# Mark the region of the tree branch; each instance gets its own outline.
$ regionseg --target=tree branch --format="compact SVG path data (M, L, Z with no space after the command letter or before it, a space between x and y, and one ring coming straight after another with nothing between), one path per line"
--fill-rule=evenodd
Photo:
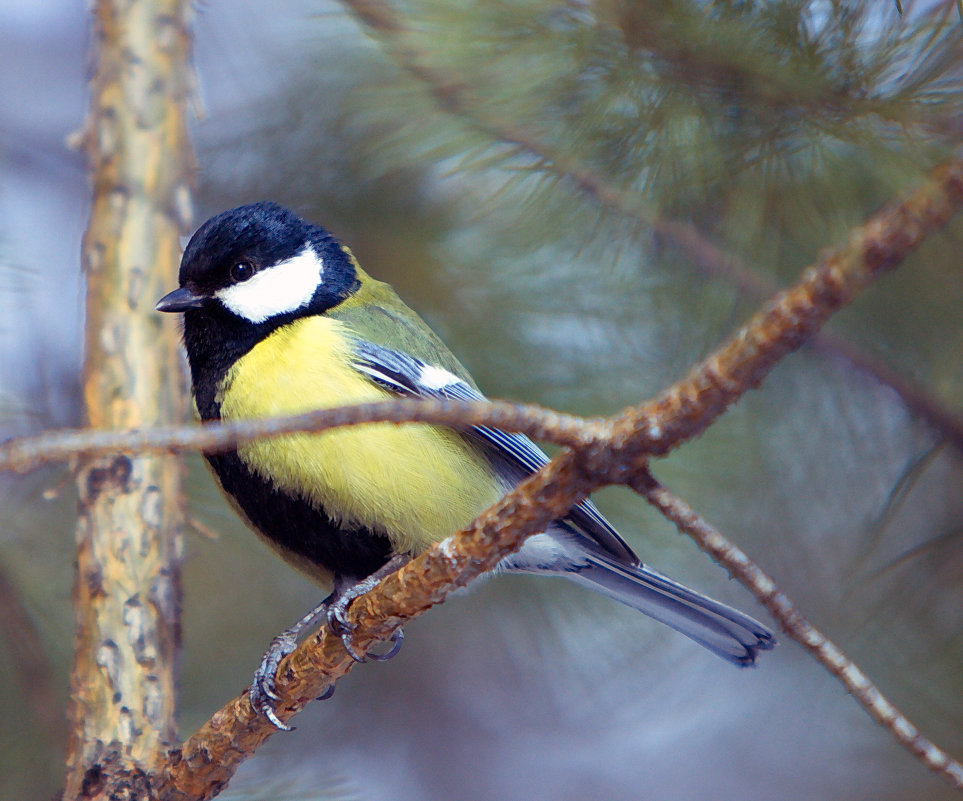
M589 437L577 418L527 416L514 406L480 405L472 409L434 404L393 404L394 409L328 410L321 422L326 426L372 420L423 420L461 427L481 422L512 430L519 428L539 437L569 442L579 453L567 452L480 517L476 523L388 578L351 608L350 618L359 625L355 641L361 649L382 638L488 568L586 494L605 483L631 482L649 456L664 454L703 431L748 389L758 384L778 360L798 346L869 283L899 262L930 233L942 226L963 202L963 164L957 159L937 170L932 180L900 204L889 207L852 234L846 247L823 258L797 286L780 294L727 344L654 402L628 410L613 424L596 422ZM754 572L748 560L657 485L640 488L668 516L700 536L704 546L761 596L787 629L852 690L868 710L924 762L958 784L959 765L926 741L826 639L805 622L764 574ZM175 754L164 774L169 797L210 797L227 781L235 768L274 730L251 711L244 694L222 710ZM339 641L323 629L315 647L308 641L282 664L278 685L286 699L279 712L285 718L352 666ZM166 450L207 442L202 447L229 447L241 437L311 428L320 422L311 415L283 422L265 421L214 430L135 432L130 450ZM4 446L5 466L22 468L84 449L103 452L126 447L113 433L71 433L52 436L48 442L17 442ZM82 497L95 504L103 488L124 494L127 463L116 459L86 471ZM410 69L431 85L443 107L457 110L471 107L467 88L440 77L410 58ZM359 16L382 31L397 35L401 30L383 4L348 0ZM554 166L583 189L604 198L606 189L591 173L553 157ZM536 141L488 122L492 135L543 157ZM87 252L91 273L96 276L107 249L100 245ZM105 28L112 22L104 4L100 19ZM663 225L660 232L683 240L671 226Z
M390 575L349 607L348 620L357 626L353 638L354 647L363 652L445 598L497 564L500 559L518 549L526 537L544 529L551 521L563 515L597 485L581 470L578 458L568 451L518 487L467 527ZM230 779L237 767L277 730L268 720L252 711L246 690L219 711L177 750L172 753L168 770L155 778L162 801L191 801L213 797ZM277 712L284 722L354 666L339 638L325 626L313 637L306 640L279 666L276 689L283 699Z
M616 438L624 438L626 446L636 449L644 457L665 455L681 443L702 433L710 424L749 389L757 386L781 358L799 347L820 328L831 315L853 301L863 289L902 262L928 236L941 229L963 205L963 159L953 159L938 167L924 184L900 202L889 205L852 232L844 248L827 251L816 265L806 269L800 282L772 298L730 340L657 399L642 406L627 410L616 423Z
M750 590L779 623L783 631L802 646L841 683L874 720L890 732L899 744L954 787L963 788L963 765L922 735L901 711L886 698L857 665L823 634L810 624L785 594L779 591L775 583L742 551L702 518L682 499L661 485L647 470L642 470L630 485L682 531L691 537L698 546Z
M892 268L963 205L963 160L946 163L903 203L886 208L853 234L845 248L822 258L795 287L779 295L724 346L659 398L610 420L584 420L520 405L404 401L313 413L293 418L217 426L53 433L0 445L0 469L23 469L79 454L103 456L82 463L79 478L82 513L78 529L77 632L67 797L111 794L111 784L91 785L109 767L127 770L133 787L182 800L213 797L274 728L251 710L244 692L163 761L162 744L173 737L173 656L177 643L177 469L169 459L131 459L117 454L228 448L244 439L372 421L431 422L461 429L480 424L521 431L571 447L467 527L387 578L350 608L357 648L366 649L479 575L600 485L622 482L636 487L757 593L790 633L851 690L875 718L930 767L960 787L961 766L922 737L838 649L804 620L765 574L645 472L649 457L663 455L699 433L879 275ZM101 53L93 84L91 118L85 140L94 170L94 206L84 248L89 291L85 397L90 425L104 429L147 425L174 417L177 403L168 393L178 386L172 325L161 335L151 306L174 266L187 189L183 177L190 160L183 123L188 6L174 0L135 0L119 5L97 0ZM282 663L278 677L281 719L286 719L353 666L340 641L324 628ZM442 107L463 114L475 113L470 89L425 66L399 40L404 28L385 5L375 0L346 0L367 25L388 36L400 62L429 85ZM476 125L499 141L521 147L584 190L602 196L611 189L581 165L552 154L526 133L476 115ZM648 222L663 235L680 237L671 224L654 215ZM160 354L160 366L140 361L152 351ZM609 203L630 201L624 192Z
M319 410L293 416L198 425L164 426L123 431L80 429L55 431L0 442L0 470L25 472L50 462L67 460L79 456L100 456L121 453L179 452L193 450L212 452L227 450L242 442L297 432L319 432L330 428L376 422L401 423L418 422L440 424L463 431L475 426L487 426L526 434L534 438L568 446L580 446L608 436L610 424L602 419L582 418L531 405L499 401L468 402L426 399L395 400Z
M623 217L650 227L654 234L669 242L688 257L703 274L725 279L748 297L759 299L773 295L778 289L777 285L711 239L692 224L667 218L641 200L636 193L614 185L588 166L528 132L484 111L468 84L425 64L424 56L410 42L410 30L383 0L342 0L343 4L367 27L381 37L387 51L403 69L425 85L443 111L454 115L494 141L512 145L535 160L538 167L568 182L588 198ZM841 336L822 332L812 340L813 347L848 360L875 380L893 389L913 413L919 416L963 453L963 420L924 387L887 367Z
M837 676L861 692L860 702L930 768L956 784L957 764L912 728L908 722L830 642L812 628L803 628L787 598L740 552L690 514L651 483L638 484L650 453L665 453L685 439L699 433L744 392L757 385L780 358L799 345L833 313L898 262L963 204L963 162L953 161L936 172L934 178L900 204L889 206L852 234L844 250L828 253L796 286L781 295L687 377L656 401L629 410L618 419L611 438L584 443L562 454L463 530L390 576L349 608L349 620L357 625L354 636L357 647L365 650L490 567L589 493L608 483L633 484L674 520L684 521L749 588L760 594L803 639L811 652ZM252 712L245 693L220 710L172 756L170 768L159 777L166 799L211 798L230 778L234 771L274 730ZM282 663L278 672L279 715L284 721L352 667L339 641L323 627L317 636L305 642Z
M852 302L868 285L903 261L926 237L941 229L963 205L963 159L953 159L935 170L931 178L901 202L886 207L852 232L844 248L828 251L819 262L806 270L800 283L776 295L727 342L654 401L626 410L616 420L584 419L532 406L500 402L465 404L446 401L404 400L318 411L289 418L187 427L182 426L136 431L62 431L0 442L0 469L25 471L51 460L62 460L81 454L186 450L194 448L219 450L256 437L371 422L434 422L463 430L474 425L489 425L576 447L614 436L618 447L631 449L641 458L664 455L682 443L698 435L744 393L757 385L780 359L803 344L835 312ZM610 433L606 427L614 422L617 430Z

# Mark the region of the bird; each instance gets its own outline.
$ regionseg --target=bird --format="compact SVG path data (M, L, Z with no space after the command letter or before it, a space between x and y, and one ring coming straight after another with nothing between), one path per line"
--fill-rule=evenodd
M388 285L367 275L350 249L325 228L270 200L226 210L208 219L190 238L180 264L179 287L158 300L157 311L183 314L183 334L195 413L203 421L232 421L295 414L317 409L398 398L437 398L472 401L484 398L470 374L429 326ZM246 442L205 457L225 495L249 526L289 563L332 591L319 605L274 640L255 673L250 692L251 706L279 728L289 728L276 715L275 670L305 629L325 618L357 661L344 613L350 603L401 564L458 531L520 482L547 463L547 457L528 437L481 426L462 433L432 424L372 424L317 433L297 433ZM498 563L498 572L562 576L633 608L673 628L734 665L748 666L776 643L772 631L753 617L686 587L645 564L590 500L586 499ZM386 659L401 645L399 635Z

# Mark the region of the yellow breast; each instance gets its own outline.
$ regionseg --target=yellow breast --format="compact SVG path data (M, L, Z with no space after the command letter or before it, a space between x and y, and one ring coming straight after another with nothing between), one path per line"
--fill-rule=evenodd
M424 425L373 424L317 434L295 434L239 445L239 457L253 470L286 493L297 495L324 509L328 516L348 529L361 525L387 534L398 552L417 552L457 531L499 497L487 464L478 450L454 431ZM300 319L273 332L233 365L223 381L218 396L222 420L270 417L300 413L315 409L382 400L394 397L350 367L346 325L330 318L316 316Z

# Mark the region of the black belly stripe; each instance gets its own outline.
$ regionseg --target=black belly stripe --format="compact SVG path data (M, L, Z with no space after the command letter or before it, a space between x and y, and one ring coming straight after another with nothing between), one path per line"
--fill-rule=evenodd
M333 522L325 513L304 500L281 491L249 469L234 450L227 453L205 455L225 491L234 498L252 525L266 537L288 551L341 577L360 578L366 577L386 563L391 555L391 544L385 535L363 528L345 530Z
M261 534L284 550L326 569L337 577L364 578L386 563L391 555L391 545L386 535L363 527L344 529L332 521L325 512L302 499L282 492L248 468L235 451L205 455L226 493L232 496L250 522ZM276 328L292 319L294 315L276 318L256 326L242 321L215 305L202 311L189 310L185 314L184 338L190 362L194 397L200 417L205 421L220 419L219 389L231 366Z

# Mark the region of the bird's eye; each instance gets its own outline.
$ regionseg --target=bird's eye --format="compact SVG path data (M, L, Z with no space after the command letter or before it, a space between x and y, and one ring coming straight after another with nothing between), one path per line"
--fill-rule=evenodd
M241 261L234 264L230 269L230 278L236 283L244 282L251 278L255 272L254 266L249 262Z

